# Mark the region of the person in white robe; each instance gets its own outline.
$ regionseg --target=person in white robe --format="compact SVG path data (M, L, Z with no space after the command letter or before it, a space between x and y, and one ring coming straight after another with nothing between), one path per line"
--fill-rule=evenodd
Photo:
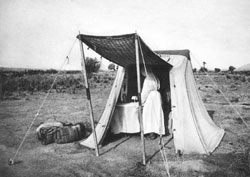
M165 134L164 119L164 114L162 108L162 104L161 95L159 91L160 87L160 82L158 78L154 75L151 68L147 67L145 72L144 67L141 71L141 74L145 76L145 81L144 79L141 95L141 99L143 108L142 117L143 115L144 134L149 134L150 138L148 139L154 139L156 135L154 134L163 135Z

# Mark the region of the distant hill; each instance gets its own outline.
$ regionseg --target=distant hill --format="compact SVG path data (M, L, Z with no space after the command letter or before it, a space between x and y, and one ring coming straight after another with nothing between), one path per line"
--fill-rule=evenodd
M250 71L250 63L245 65L244 65L234 70L237 71Z
M18 75L18 76L22 76L24 74L32 75L37 74L46 74L44 73L51 74L55 74L59 72L58 70L54 69L46 69L30 68L16 68L4 67L0 67L0 74L3 73L7 74L8 72L8 74L12 73L12 74L14 73ZM65 74L65 73L68 74L76 74L81 73L81 70L61 70L61 72Z
M25 69L23 68L12 68L4 67L0 67L0 71L25 71Z
M4 67L0 67L0 71L12 71L21 72L27 70L48 70L46 69L31 68L16 68Z

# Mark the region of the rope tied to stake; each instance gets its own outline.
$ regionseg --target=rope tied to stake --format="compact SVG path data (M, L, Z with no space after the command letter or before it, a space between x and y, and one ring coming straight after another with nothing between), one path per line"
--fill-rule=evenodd
M15 161L15 159L23 144L28 135L28 134L36 119L39 115L41 110L44 105L44 104L50 93L53 88L54 85L59 75L62 71L62 69L64 66L67 60L68 61L69 61L69 57L68 57L72 50L75 44L76 40L75 40L71 48L68 53L68 54L65 58L65 59L54 79L52 83L50 88L46 94L42 102L37 111L37 112L32 120L32 121L27 130L22 140L17 149L17 150L14 155L13 158L10 158L8 164L10 165L14 165Z
M168 177L171 177L170 174L168 161L167 156L165 151L163 142L162 137L163 136L160 136L159 147L161 154L163 160L164 166L166 170Z

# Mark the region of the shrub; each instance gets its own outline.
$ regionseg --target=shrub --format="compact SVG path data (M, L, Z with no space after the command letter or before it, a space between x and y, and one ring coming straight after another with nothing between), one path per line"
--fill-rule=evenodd
M115 71L116 69L115 65L116 64L112 63L108 65L108 69L111 70Z
M221 69L219 68L215 68L215 71L216 73L221 71Z
M97 58L94 58L86 57L86 62L85 60L86 64L86 71L88 75L90 75L94 72L97 72L100 68L101 64L100 61L97 60Z
M217 93L221 93L219 89L216 89L215 92Z
M234 88L233 89L238 87L234 84L232 84L231 86L230 84L230 88Z
M58 73L58 71L54 69L51 69L44 71L49 74L54 74Z
M246 76L241 76L241 81L244 82L246 81Z
M199 71L200 72L207 72L208 71L207 68L203 67L201 67Z
M240 98L235 96L231 98L230 101L233 102L239 102L239 100Z
M229 66L229 69L228 69L232 74L233 72L236 68L233 66Z
M103 82L104 83L109 83L109 81L105 79Z
M233 79L236 81L239 81L241 78L241 76L239 75L233 75Z
M227 79L231 79L231 76L227 74L226 77Z

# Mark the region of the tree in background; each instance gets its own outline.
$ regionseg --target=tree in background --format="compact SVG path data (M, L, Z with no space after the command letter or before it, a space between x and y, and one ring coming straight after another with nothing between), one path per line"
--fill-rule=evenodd
M208 71L207 68L203 67L202 66L199 70L199 72L207 72Z
M206 67L205 68L206 63L207 62L203 61L203 67L200 68L199 72L207 72L208 71Z
M94 58L86 57L86 62L85 60L86 64L86 71L88 75L90 75L94 72L96 72L100 69L101 63L101 62L96 59L98 58Z
M116 67L114 63L112 63L108 65L108 69L111 70L115 71L116 69Z
M233 72L236 68L233 66L229 66L229 69L227 69L231 72L229 73L233 73Z
M215 68L215 71L216 73L221 71L221 69L219 68Z
M203 61L203 68L205 68L206 63L207 62Z

